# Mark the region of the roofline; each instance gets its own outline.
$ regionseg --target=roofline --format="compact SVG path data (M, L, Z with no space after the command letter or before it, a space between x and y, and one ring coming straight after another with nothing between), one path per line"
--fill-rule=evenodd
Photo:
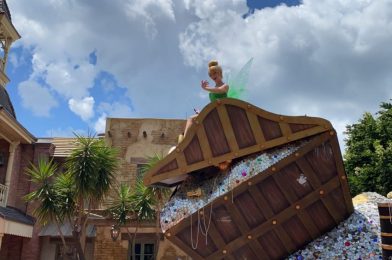
M12 127L26 142L30 144L35 143L37 140L37 138L33 135L16 120L10 113L10 112L1 105L0 106L0 115L4 115L5 116L4 118L7 123L9 123L10 127Z

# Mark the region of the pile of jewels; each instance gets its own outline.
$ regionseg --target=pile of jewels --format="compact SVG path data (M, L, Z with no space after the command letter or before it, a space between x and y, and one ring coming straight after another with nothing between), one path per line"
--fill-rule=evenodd
M265 170L296 151L301 147L307 143L307 141L301 141L278 148L251 157L234 164L232 167L225 172L221 172L214 177L198 182L193 181L192 179L184 181L184 182L163 209L161 213L161 225L163 232L174 226L182 220L193 214L224 194L228 193L233 190L237 186ZM188 197L187 192L200 189L201 191L201 196L197 197Z
M291 255L288 259L292 260L317 259L351 259L355 260L376 259L382 259L380 243L380 235L379 216L377 207L377 203L382 202L388 202L392 203L392 201L376 193L364 193L369 201L355 206L355 211L350 217L328 233L314 240L303 249Z

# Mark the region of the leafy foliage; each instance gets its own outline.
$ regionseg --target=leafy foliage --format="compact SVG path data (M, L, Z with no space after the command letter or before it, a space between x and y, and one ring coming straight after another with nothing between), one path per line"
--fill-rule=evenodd
M114 172L117 166L117 154L115 150L106 146L103 140L94 138L90 136L88 137L77 136L78 140L78 146L73 151L70 157L67 158L66 165L68 171L76 181L75 184L76 192L86 199L100 200L109 190L114 180Z
M38 201L41 205L34 210L34 214L37 218L40 223L45 224L49 221L55 221L59 219L61 215L61 209L58 205L59 201L61 200L59 194L54 187L53 181L53 177L57 170L57 165L52 161L47 162L41 158L36 166L32 164L31 168L27 169L27 174L31 175L31 181L37 185L37 189L23 197L27 201Z
M86 227L90 212L92 203L101 202L111 188L114 181L114 173L116 169L118 161L117 156L117 151L112 148L106 146L103 140L90 135L86 137L77 135L77 147L73 150L71 156L65 161L65 172L59 172L56 164L51 161L47 162L43 160L39 161L38 166L32 165L26 172L31 177L31 181L36 184L37 189L25 196L25 201L33 201L38 203L34 214L41 223L45 224L49 222L54 222L60 231L60 225L66 221L74 227L73 234L75 241L79 259L84 260L84 248L86 240ZM65 246L65 239L59 230L64 246ZM88 206L86 209L86 202Z
M351 192L355 195L362 192L369 191L373 191L385 195L392 190L392 104L383 102L380 106L380 111L377 113L378 117L374 117L369 113L365 113L358 123L347 126L346 131L347 137L346 142L345 165L350 185Z

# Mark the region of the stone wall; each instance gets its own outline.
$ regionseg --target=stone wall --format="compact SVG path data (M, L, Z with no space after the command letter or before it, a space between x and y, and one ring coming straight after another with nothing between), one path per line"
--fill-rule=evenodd
M177 145L178 136L184 131L186 120L145 119L126 119L108 118L106 124L105 140L107 144L118 149L120 165L116 175L116 179L118 183L125 183L130 185L134 185L137 177L137 165L145 162L148 157L156 154L164 156L172 146Z
M184 132L186 120L144 119L126 119L108 118L106 124L105 140L108 145L118 149L120 163L119 168L116 174L116 179L118 183L125 183L134 186L137 175L137 165L142 164L147 162L147 158L156 154L165 156L171 147L177 145L179 135ZM129 243L128 240L121 240L120 238L114 243L110 236L110 226L101 227L97 227L97 234L95 242L94 254L96 260L127 259ZM158 259L168 260L189 259L184 252L183 252L169 241L165 239L159 242ZM143 229L139 229L138 236L149 235L155 234L151 230L155 225Z

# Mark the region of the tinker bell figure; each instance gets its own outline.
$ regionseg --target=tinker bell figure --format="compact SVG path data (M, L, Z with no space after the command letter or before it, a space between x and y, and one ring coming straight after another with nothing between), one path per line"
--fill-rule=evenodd
M221 66L219 66L218 62L214 60L208 63L208 74L211 79L215 82L215 88L209 85L208 81L204 80L201 81L201 87L205 90L209 92L209 98L211 102L227 97L240 99L244 93L248 78L250 69L253 59L252 57L245 65L234 77L229 78L228 84L223 82L223 75ZM192 124L193 119L197 116L198 112L195 108L196 115L194 115L187 120L187 123L185 128L184 137ZM179 139L182 140L182 137Z

